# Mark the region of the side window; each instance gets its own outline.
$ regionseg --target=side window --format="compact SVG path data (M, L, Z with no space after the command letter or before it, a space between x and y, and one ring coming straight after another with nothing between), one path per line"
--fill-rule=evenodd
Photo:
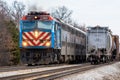
M56 22L55 25L54 30L57 31L58 25Z

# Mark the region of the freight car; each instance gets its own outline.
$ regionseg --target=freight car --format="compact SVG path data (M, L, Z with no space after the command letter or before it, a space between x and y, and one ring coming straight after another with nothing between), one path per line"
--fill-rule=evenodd
M113 44L112 49L112 59L117 60L119 60L120 57L119 54L120 56L119 51L119 36L117 35L112 35L112 46Z
M95 27L88 27L87 36L87 47L86 45L87 49L87 60L91 62L91 64L95 64L101 62L107 62L116 58L117 55L119 50L118 51L119 47L117 46L118 40L116 36L113 37L109 28L108 30L108 27L103 27L97 26Z
M19 35L20 35L19 39L20 49L21 59L22 63L29 64L27 65L38 64L46 64L58 62L57 63L63 62L67 62L68 63L72 61L72 62L76 62L85 61L86 59L86 33L77 28L74 27L70 25L65 23L59 19L53 18L49 13L43 12L31 12L24 16L23 16L21 20L20 21L20 30Z

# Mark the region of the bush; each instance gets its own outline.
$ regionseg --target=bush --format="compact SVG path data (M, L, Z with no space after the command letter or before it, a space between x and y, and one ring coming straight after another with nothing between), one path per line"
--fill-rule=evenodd
M6 23L8 27L7 26L8 31L11 35L13 44L11 46L10 50L9 50L12 56L11 61L13 62L11 63L15 65L19 64L20 60L20 56L19 43L19 30L17 29L15 24L11 21L7 22Z

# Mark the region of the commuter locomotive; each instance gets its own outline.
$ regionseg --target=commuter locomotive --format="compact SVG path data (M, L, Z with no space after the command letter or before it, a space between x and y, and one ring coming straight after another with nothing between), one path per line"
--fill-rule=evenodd
M53 63L58 62L56 63L65 62L72 62L70 61L78 62L85 61L86 59L86 33L82 31L79 29L67 24L60 20L52 17L49 13L43 12L31 12L24 16L23 16L21 20L20 21L20 33L19 31L20 36L19 39L21 59L22 62L29 65L34 64L46 64Z
M118 57L119 51L119 45L118 47L119 42L119 38L111 33L110 29L107 28L109 27L103 27L97 26L95 27L88 27L87 36L87 59L92 63L90 64L95 64L101 62L107 62L113 60Z

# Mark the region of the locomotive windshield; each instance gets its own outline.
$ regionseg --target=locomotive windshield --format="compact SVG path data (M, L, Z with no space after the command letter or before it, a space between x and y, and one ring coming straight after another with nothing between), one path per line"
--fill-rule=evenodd
M36 28L45 29L51 29L52 27L52 22L50 21L24 21L23 24L23 29L32 29Z
M36 22L34 21L24 21L23 24L23 29L31 29L35 28L36 24Z
M52 27L52 22L50 21L38 21L37 26L38 28L47 29L51 29Z

